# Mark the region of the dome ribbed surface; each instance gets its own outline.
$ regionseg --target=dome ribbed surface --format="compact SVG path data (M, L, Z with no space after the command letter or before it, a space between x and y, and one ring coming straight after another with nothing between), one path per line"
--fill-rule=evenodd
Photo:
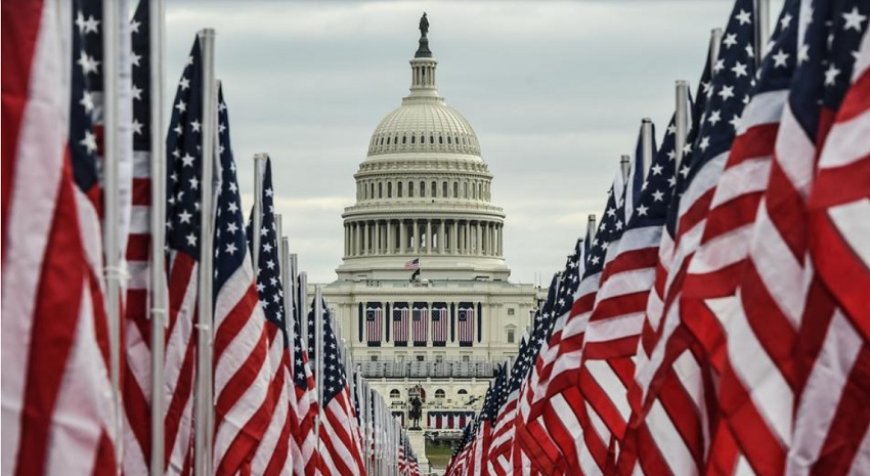
M403 105L388 114L377 127L372 136L368 153L369 156L382 154L416 152L432 152L480 155L479 143L471 125L459 112L447 105L439 98L406 98Z

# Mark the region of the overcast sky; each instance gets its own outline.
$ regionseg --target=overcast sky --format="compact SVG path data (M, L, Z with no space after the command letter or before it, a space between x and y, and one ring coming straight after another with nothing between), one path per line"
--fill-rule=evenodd
M413 1L353 2L204 1L168 2L167 53L170 97L198 28L216 28L216 67L229 108L233 147L245 204L250 207L253 185L251 156L262 150L272 156L277 210L284 215L284 230L312 281L333 281L343 248L342 209L354 203L355 187L352 176L365 158L370 135L385 114L398 107L410 84L409 61L417 47L419 16L426 10L430 23L430 46L438 62L438 85L441 95L470 121L479 138L483 157L494 175L493 202L506 211L505 253L514 281L531 282L559 270L577 237L584 232L587 214L600 214L621 154L633 151L641 117L651 117L660 136L672 111L674 79L688 79L694 88L706 55L710 28L724 26L733 3L725 0L575 2ZM779 2L775 2L771 17L776 18Z

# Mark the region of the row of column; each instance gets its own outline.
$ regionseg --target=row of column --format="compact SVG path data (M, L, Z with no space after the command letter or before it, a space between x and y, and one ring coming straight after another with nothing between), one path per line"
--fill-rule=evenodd
M503 256L503 224L495 221L471 220L409 219L411 220L365 220L345 222L345 248L344 253L346 257L401 254L453 254L487 256Z

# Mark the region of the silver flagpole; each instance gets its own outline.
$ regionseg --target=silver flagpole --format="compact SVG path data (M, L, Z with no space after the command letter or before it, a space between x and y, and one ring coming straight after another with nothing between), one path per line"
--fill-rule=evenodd
M651 119L647 118L643 118L641 131L642 139L642 153L643 173L645 178L648 174L650 166L655 154L653 143L654 138L652 128L653 130Z
M212 435L210 431L213 416L211 376L212 372L211 359L213 308L213 259L214 199L213 191L214 165L217 135L217 87L214 68L214 55L215 33L214 29L206 28L198 32L202 49L203 71L202 130L202 166L200 210L201 214L200 257L198 280L198 308L197 387L195 431L195 475L200 476L207 476L211 474L211 449Z
M165 213L166 201L165 180L166 168L163 107L165 62L165 29L165 0L151 0L149 4L150 66L151 95L150 99L151 127L151 214L150 218L151 232L150 264L151 268L151 409L150 417L151 439L150 476L160 476L164 475L164 406L163 375L164 365L165 327L167 323L167 291L165 273Z
M255 275L259 276L258 261L260 245L260 230L262 226L262 188L265 159L269 156L265 153L255 153L254 158L254 208L252 220L252 259Z
M678 168L682 160L687 138L689 115L689 107L688 98L689 90L688 81L682 80L676 81L676 101L675 124L675 140L676 168Z
M282 236L280 244L281 250L281 272L285 309L285 325L290 345L293 346L295 341L295 333L293 315L293 311L295 304L293 268L290 258L289 247L289 241L286 236Z
M317 440L317 454L321 454L321 440L320 436L321 418L325 411L323 407L323 338L324 331L321 287L319 284L315 286L315 296L313 309L315 328L314 332L315 336L315 348L316 380L317 399L320 409L315 424L316 429L315 433Z
M770 37L770 0L755 0L755 24L754 33L755 59L756 67L760 68L767 49L768 42Z
M629 155L621 155L620 162L620 167L623 179L623 182L627 184L629 178L631 166L631 160Z
M711 71L711 75L715 67L715 65L718 59L721 42L723 34L723 30L719 28L712 29L710 34L709 53L709 64Z
M112 409L113 419L112 438L115 442L116 471L120 472L123 459L123 421L122 417L120 372L121 356L121 293L125 290L126 271L122 253L122 233L129 232L128 227L124 225L129 217L121 217L121 169L124 158L122 147L133 145L128 114L132 104L121 105L121 100L130 100L131 74L129 62L131 43L129 27L129 2L125 0L119 1L103 0L104 27L103 32L103 45L104 135L103 170L104 176L104 270L106 282L106 307L109 335L110 369L113 402Z

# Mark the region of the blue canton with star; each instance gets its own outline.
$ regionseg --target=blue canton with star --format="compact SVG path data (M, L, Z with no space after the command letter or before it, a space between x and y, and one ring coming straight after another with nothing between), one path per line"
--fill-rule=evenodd
M283 298L283 289L280 277L280 258L278 254L278 232L274 213L273 190L271 168L271 160L267 159L264 165L262 184L261 211L262 209L259 237L260 241L257 268L257 288L261 305L267 320L279 327L283 336L285 346L289 344L285 326L285 312ZM247 232L250 241L249 245L253 247L253 214L256 210L252 210L252 215L248 225Z
M199 40L196 38L181 77L174 101L167 139L167 176L166 239L168 251L184 253L195 261L199 261L199 244L201 237L200 189L202 162L201 144L202 92L202 66Z

